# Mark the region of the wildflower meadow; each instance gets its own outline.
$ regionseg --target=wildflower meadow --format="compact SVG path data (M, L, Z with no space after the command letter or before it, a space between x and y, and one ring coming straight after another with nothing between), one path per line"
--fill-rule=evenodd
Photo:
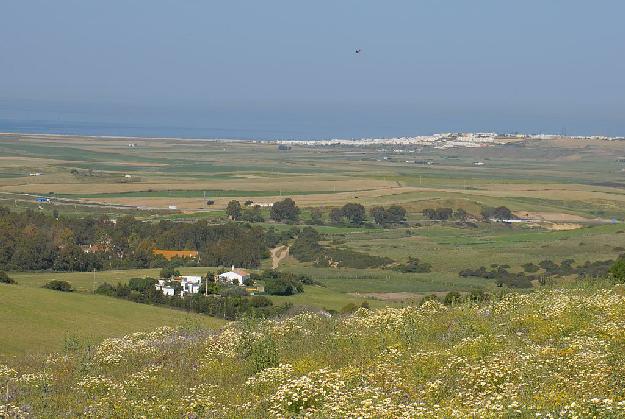
M308 313L285 319L233 322L217 332L197 327L163 328L107 340L94 347L80 345L40 360L33 359L13 365L0 365L0 418L52 417L178 418L254 418L267 417L362 418L473 417L544 418L625 417L625 287L617 285L604 288L544 289L524 294L510 293L485 304L465 303L449 307L432 300L413 307L372 310L361 308L351 316L331 317Z

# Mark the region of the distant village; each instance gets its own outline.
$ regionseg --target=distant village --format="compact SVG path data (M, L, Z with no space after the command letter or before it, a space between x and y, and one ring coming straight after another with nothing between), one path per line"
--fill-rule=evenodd
M625 141L625 137L593 136L569 136L550 134L501 134L490 132L480 132L476 133L442 133L430 135L406 137L378 138L343 139L315 140L277 140L272 142L281 146L294 145L317 146L335 146L339 145L354 146L389 145L412 145L431 146L438 149L443 149L457 147L483 147L491 145L501 145L524 140L545 140L561 138L568 139L614 141ZM287 150L283 146L281 150Z

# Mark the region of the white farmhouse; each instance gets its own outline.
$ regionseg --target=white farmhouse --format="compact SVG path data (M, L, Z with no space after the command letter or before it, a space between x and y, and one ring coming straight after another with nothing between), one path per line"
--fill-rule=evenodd
M202 280L201 276L181 276L180 278L182 290L181 291L181 296L184 296L185 293L189 293L194 294L198 293L201 285Z
M174 279L174 281L179 281L181 289L179 294L182 298L186 293L192 294L196 294L199 292L202 281L202 276L181 276ZM160 290L163 294L167 296L171 296L175 295L175 287L172 286L170 281L160 279L155 286L156 290Z
M249 279L250 275L247 271L240 269L236 269L232 265L232 271L225 272L219 275L219 280L225 283L233 284L235 285L244 286L246 281Z

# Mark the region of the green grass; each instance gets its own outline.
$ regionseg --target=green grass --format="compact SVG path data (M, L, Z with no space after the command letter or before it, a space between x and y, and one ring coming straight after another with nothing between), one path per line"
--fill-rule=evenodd
M76 341L82 344L96 344L106 337L117 336L141 330L150 330L164 325L177 326L193 323L209 328L217 328L224 323L217 319L170 309L135 303L115 298L81 293L66 293L22 285L0 285L0 359L10 357L22 358L43 353L62 351L67 341Z

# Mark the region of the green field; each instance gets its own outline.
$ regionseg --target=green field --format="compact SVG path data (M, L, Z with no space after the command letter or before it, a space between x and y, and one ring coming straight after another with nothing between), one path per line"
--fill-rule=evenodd
M130 214L149 223L161 220L226 222L225 207L231 199L268 203L289 196L301 207L302 224L306 224L312 208L321 208L326 225L316 226L326 245L386 257L400 263L413 256L433 265L430 273L410 274L387 269L361 269L318 267L289 257L281 261L279 269L309 275L321 285L305 287L305 293L289 297L270 297L277 302L290 302L297 306L334 310L366 301L373 307L414 305L425 295L453 291L468 292L476 288L495 290L494 280L459 277L458 271L496 264L510 265L510 272L520 272L524 263L573 259L578 263L614 259L625 250L625 164L616 160L622 154L622 143L565 139L526 141L489 147L440 149L405 146L410 153L394 153L391 147L317 147L295 146L288 152L278 151L275 144L244 142L63 137L0 134L0 203L17 211L28 210L80 217L87 215L117 217ZM17 331L44 320L19 316L27 308L2 304L16 325L1 335L18 346L2 345L12 355L32 342L44 349L62 347L69 329L83 339L96 339L162 324L183 323L186 313L91 295L93 288L102 283L126 282L130 277L157 276L157 269L94 273L16 272L10 274L20 284L0 296L15 305L20 295L31 294L43 299L31 306L59 310L53 317L66 319L73 313L82 313L80 326L64 321L26 337L14 337ZM407 210L408 225L399 228L327 226L329 209L356 201L365 206L400 204ZM477 222L477 228L424 220L422 210L437 207L462 208L476 219L485 206L506 206L520 216L535 220L531 223L506 226L496 223ZM69 280L78 292L68 295L55 294L39 287L53 279ZM264 227L284 231L294 227L269 221L269 208L263 208ZM181 268L182 274L204 274L214 268ZM35 204L35 196L51 196L51 204ZM413 164L405 160L431 160L433 165ZM105 304L114 305L120 319L115 317ZM262 269L272 268L272 260L264 259ZM478 160L486 163L480 168L472 164ZM206 206L207 199L215 200L214 205ZM42 172L42 176L28 176L33 172Z
M72 345L93 345L107 337L118 336L137 331L148 331L163 325L177 326L198 325L208 328L218 328L223 322L219 320L206 316L196 315L170 309L134 303L118 299L76 292L66 293L22 285L0 285L0 359L14 357L22 359L47 353L61 351Z

